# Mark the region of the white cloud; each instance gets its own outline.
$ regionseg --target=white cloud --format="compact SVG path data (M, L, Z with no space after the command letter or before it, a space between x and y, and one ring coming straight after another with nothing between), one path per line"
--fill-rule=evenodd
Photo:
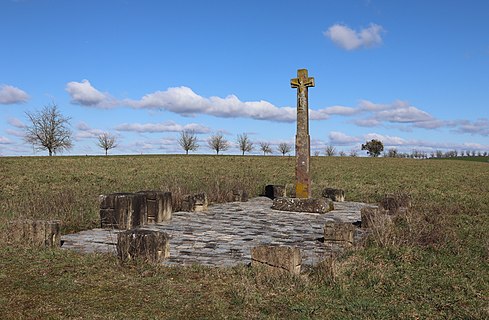
M186 125L181 125L171 121L160 123L144 123L146 124L135 123L129 124L127 123L116 126L116 130L121 131L129 131L142 133L149 132L147 133L164 132L180 132L184 130L194 131L196 133L207 133L211 132L211 129L203 125L195 123L191 123Z
M16 87L8 85L0 85L0 104L11 104L26 103L29 98L28 94L24 91Z
M381 124L381 121L371 118L369 119L358 119L354 121L355 124L362 127L373 127L377 126Z
M6 138L7 137L0 136L0 144L10 144L12 143L10 139Z
M485 118L482 118L475 121L464 120L460 120L456 122L457 128L454 132L462 133L466 133L470 134L475 135L489 136L489 119Z
M83 122L79 122L76 126L76 128L78 131L75 135L75 140L99 138L97 137L105 132L103 130L91 128L87 123Z
M430 121L435 120L429 114L413 106L402 108L394 108L389 110L385 110L381 111L376 114L376 118L382 120L390 122L411 123L421 122L426 121Z
M338 46L346 50L354 50L358 49L362 47L370 47L382 44L382 39L381 35L384 31L383 27L379 25L375 24L370 24L370 26L359 31L358 32L352 29L347 26L339 24L335 24L326 31L323 34L330 39Z
M438 128L446 124L430 115L430 114L411 105L408 102L399 100L393 102L389 104L379 104L366 100L362 100L359 104L359 110L366 113L369 113L371 116L365 119L358 119L353 122L356 124L365 127L372 127L380 125L384 122L395 123L408 123L420 128L433 129Z
M80 82L76 82L74 81L67 83L65 90L67 91L71 98L73 103L85 106L90 106L104 108L108 108L112 107L117 103L110 96L109 94L101 92L92 86L88 80L85 79Z
M122 103L135 108L161 109L173 112L185 116L193 116L197 114L203 114L212 115L217 117L230 118L242 117L260 120L266 120L292 122L296 120L296 108L286 107L279 108L266 101L261 101L241 102L236 95L230 95L224 98L214 96L209 98L202 97L194 92L190 88L182 86L169 88L164 91L158 91L144 96L139 100L134 100L126 99Z
M22 129L27 127L26 126L21 120L20 120L16 118L9 118L7 123L14 127Z
M399 137L383 135L375 133L369 133L364 136L364 137L366 141L369 141L373 139L378 140L380 140L384 145L385 146L402 146L407 144L407 141L404 139Z
M339 132L333 131L329 133L329 140L332 145L351 145L357 143L361 141L362 140L357 137L355 137L347 135L341 132Z

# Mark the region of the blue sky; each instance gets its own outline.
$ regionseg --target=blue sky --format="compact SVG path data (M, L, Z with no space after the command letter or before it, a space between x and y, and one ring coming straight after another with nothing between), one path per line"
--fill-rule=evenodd
M38 110L54 101L65 116L70 116L75 146L64 154L102 154L95 138L104 131L118 136L119 146L110 153L119 154L182 153L177 141L181 129L195 130L200 146L196 153L212 153L206 142L209 136L220 130L233 145L238 134L247 133L255 143L268 142L275 146L282 141L294 144L296 91L290 87L290 79L296 76L297 69L307 68L317 85L309 90L311 150L323 152L327 144L349 153L371 138L381 139L386 148L396 148L402 152L444 150L466 150L489 151L489 1L378 1L374 0L330 1L249 0L245 1L214 0L204 1L126 1L0 0L0 155L45 155L46 151L36 151L23 141L24 126L28 123L24 112ZM226 154L240 153L234 145ZM261 153L256 146L253 154Z

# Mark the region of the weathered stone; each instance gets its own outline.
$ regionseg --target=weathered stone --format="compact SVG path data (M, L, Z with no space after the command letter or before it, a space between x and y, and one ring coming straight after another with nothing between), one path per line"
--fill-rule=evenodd
M234 189L233 192L233 201L236 202L244 202L248 201L248 194L245 190L241 189Z
M186 195L184 196L182 202L182 211L195 212L207 211L208 203L207 197L205 193L198 193L200 194Z
M327 222L324 227L324 243L339 243L347 245L352 245L354 240L354 235L355 227L353 224L346 222L347 223Z
M361 209L361 224L362 228L368 228L379 227L384 226L392 222L392 216L390 215L388 210L374 206L366 206Z
M252 267L263 266L275 271L286 271L295 274L300 274L302 260L300 251L298 248L286 246L272 246L262 245L251 248L251 261Z
M172 199L171 192L153 191L141 191L137 193L144 195L146 204L147 216L147 223L150 224L171 220L172 216Z
M322 196L330 199L337 202L344 202L345 200L345 194L344 190L340 189L329 188L325 188L322 193Z
M118 233L117 238L117 251L119 259L123 261L139 259L154 263L159 263L170 256L169 243L169 238L166 233L159 231L136 229L132 229Z
M396 194L386 194L380 203L380 207L388 211L392 215L405 211L411 206L411 199L409 195L402 193L398 193Z
M314 78L309 78L307 69L299 69L297 72L297 78L291 79L291 88L297 88L297 117L296 150L296 197L301 198L311 198L310 162L310 145L309 126L308 103L308 87L314 87L315 85Z
M273 200L273 199L281 197L286 197L286 187L283 185L268 185L266 186L265 187L265 196Z
M41 220L16 220L8 222L7 231L9 241L19 244L22 244L30 246L43 247L60 247L61 243L60 226L60 221L55 220L51 221Z
M282 198L275 198L272 205L272 209L284 211L300 212L321 213L325 213L335 209L333 203L330 199L322 198L289 198L286 197Z
M147 211L145 198L143 194L125 193L116 193L112 194L99 196L100 208L100 219L102 228L125 229L131 229L137 226L144 225L147 221Z

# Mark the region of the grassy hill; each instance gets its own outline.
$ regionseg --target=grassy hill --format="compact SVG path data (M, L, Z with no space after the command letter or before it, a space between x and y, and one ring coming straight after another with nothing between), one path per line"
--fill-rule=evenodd
M84 255L56 250L37 250L17 247L3 243L0 247L0 311L3 318L225 318L364 318L368 319L429 318L489 318L489 221L489 167L486 163L453 161L421 161L408 159L331 157L314 157L312 161L313 193L317 196L326 186L346 189L347 200L377 202L386 193L407 193L413 198L413 208L391 226L378 228L362 246L336 259L332 272L319 267L299 277L265 276L245 267L218 269L199 267L164 268L138 263L120 266L115 257L100 254ZM213 202L224 201L235 186L245 188L253 195L258 195L266 184L290 184L294 182L294 157L174 155L158 156L74 157L0 157L0 221L3 226L7 220L20 217L53 218L63 220L63 232L71 232L98 226L98 194L155 189L172 191L176 201L185 193L205 190Z

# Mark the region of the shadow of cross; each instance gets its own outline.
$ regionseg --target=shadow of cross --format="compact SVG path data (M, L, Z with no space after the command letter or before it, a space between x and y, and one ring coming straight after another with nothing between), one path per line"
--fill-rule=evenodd
M297 78L291 79L291 88L297 88L297 116L296 149L296 197L301 198L311 198L310 162L310 141L309 130L308 107L308 87L314 87L315 85L313 77L308 77L308 73L307 69L299 69L297 72Z

